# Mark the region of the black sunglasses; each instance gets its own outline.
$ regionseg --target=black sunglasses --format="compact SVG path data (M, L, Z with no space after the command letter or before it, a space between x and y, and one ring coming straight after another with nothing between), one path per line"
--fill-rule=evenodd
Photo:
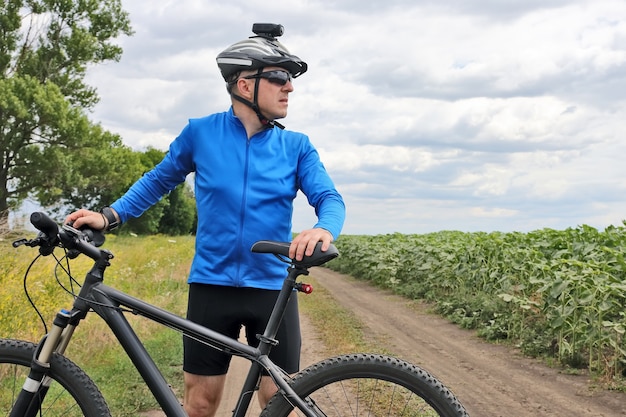
M257 74L247 76L242 78L249 79L254 79L263 78L274 84L282 86L293 79L289 72L280 70L271 70L273 71L268 71Z

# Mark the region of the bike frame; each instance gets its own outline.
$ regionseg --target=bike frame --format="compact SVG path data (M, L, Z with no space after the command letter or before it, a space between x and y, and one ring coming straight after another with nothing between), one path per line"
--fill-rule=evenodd
M268 358L271 348L278 343L275 337L289 299L300 284L296 283L297 276L309 274L307 270L298 268L291 265L270 317L263 335L257 335L259 342L258 347L253 347L145 302L102 283L101 271L96 265L87 275L85 282L71 312L62 312L57 315L50 333L41 342L38 358L45 363L48 352L54 351L62 354L69 343L76 327L90 309L104 319L122 346L161 407L168 417L183 417L187 415L174 393L126 318L123 309L178 331L186 337L191 337L214 348L251 361L251 365L232 417L244 417L259 383L262 371L266 370L284 396L293 404L309 417L318 417L312 408L292 390L288 383L289 376Z

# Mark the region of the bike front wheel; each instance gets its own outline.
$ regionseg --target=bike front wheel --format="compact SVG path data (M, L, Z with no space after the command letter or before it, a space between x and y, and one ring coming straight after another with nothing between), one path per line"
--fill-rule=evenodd
M311 366L296 375L290 384L299 397L304 399L320 416L337 417L393 416L398 417L468 417L467 412L451 391L428 372L407 362L384 355L370 354L350 354L327 359ZM287 417L292 410L302 417L302 411L295 409L282 394L278 393L270 401L260 417Z
M68 359L60 355L53 354L48 375L50 384L46 391L45 396L35 411L35 416L50 417L62 416L67 417L110 417L110 412L106 403L99 390L90 378L76 365ZM0 416L9 416L27 378L30 370L30 366L36 351L36 345L29 342L7 339L0 339Z

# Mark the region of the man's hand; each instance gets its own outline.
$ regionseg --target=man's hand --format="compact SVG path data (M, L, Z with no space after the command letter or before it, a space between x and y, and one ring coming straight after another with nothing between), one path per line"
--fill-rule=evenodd
M95 230L103 230L107 227L106 220L101 213L88 210L84 209L81 209L74 212L67 216L64 223L66 224L72 222L73 227L78 229L83 226L87 226Z
M328 250L330 243L334 240L330 232L321 228L315 228L303 231L295 237L291 243L289 250L289 257L298 261L301 261L305 255L309 256L313 254L315 247L318 242L322 242L322 246L321 250L324 251Z

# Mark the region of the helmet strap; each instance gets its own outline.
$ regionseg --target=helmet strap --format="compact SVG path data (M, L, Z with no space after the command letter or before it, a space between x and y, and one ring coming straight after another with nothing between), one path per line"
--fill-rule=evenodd
M262 114L258 105L258 91L260 82L259 78L255 79L254 96L254 102L251 102L238 95L233 93L232 96L239 101L249 107L255 112L259 119L262 124L266 127L270 129L274 127L277 127L281 129L285 129L285 126L278 122L274 120L270 120ZM263 68L259 68L257 74L262 74Z

